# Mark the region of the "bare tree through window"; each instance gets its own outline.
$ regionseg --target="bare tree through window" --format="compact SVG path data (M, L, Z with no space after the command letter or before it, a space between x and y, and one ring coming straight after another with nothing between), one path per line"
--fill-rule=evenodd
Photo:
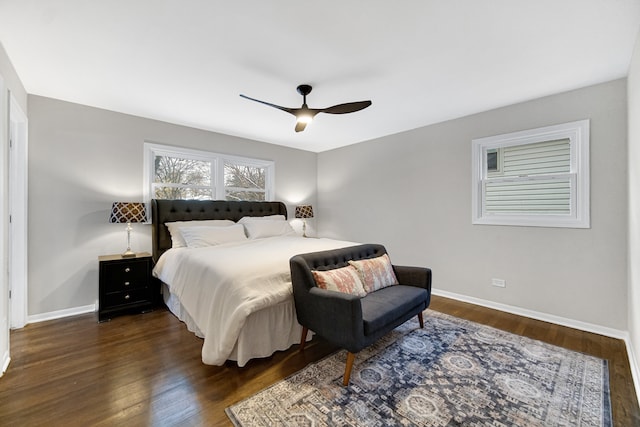
M265 169L260 167L251 166L229 163L225 163L224 170L225 190L226 200L242 200L261 201L265 200Z
M153 165L151 191L152 197L159 199L220 199L244 201L263 201L267 199L273 166L272 162L250 159L226 157L216 155L210 156L206 153L193 153L193 157L188 155L182 156L178 153L159 152L153 154Z
M211 162L199 160L166 156L155 156L155 173L154 182L158 184L155 189L155 197L161 199L212 199L212 194L211 190L212 184L212 172Z

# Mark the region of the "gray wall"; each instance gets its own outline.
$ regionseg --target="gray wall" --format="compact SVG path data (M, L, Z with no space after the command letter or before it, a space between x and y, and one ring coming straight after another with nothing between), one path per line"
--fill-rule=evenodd
M627 244L626 79L551 96L318 154L318 230L321 235L363 242L379 242L386 245L394 262L432 267L434 274L434 287L440 290L620 330L627 330ZM471 139L567 122L591 118L591 229L575 229L471 225ZM506 279L506 288L497 288L490 285L491 278Z
M126 248L125 227L121 224L108 224L108 216L112 201L141 201L143 189L143 144L145 140L173 145L276 161L276 199L288 203L291 218L293 206L300 202L316 204L316 154L308 152L170 124L42 97L29 95L29 267L28 312L30 316L94 304L98 295L98 255L120 253ZM135 224L132 236L132 248L137 251L151 251L151 225Z
M635 375L637 394L640 395L640 339L640 209L640 32L636 42L628 77L628 137L629 153L628 157L629 171L629 249L628 253L629 269L628 327L631 343L630 359L631 367Z
M25 114L27 113L27 93L10 60L1 42L0 44L0 74L5 80L5 84L20 106Z

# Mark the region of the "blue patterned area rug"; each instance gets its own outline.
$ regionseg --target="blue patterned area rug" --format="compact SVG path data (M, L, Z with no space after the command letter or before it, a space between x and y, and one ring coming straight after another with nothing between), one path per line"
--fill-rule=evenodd
M227 416L238 427L261 426L420 426L612 426L607 361L436 312L427 309L424 329L420 329L415 319L404 324L371 346L357 354L349 387L342 386L346 352L339 351L313 364L251 397L226 409Z

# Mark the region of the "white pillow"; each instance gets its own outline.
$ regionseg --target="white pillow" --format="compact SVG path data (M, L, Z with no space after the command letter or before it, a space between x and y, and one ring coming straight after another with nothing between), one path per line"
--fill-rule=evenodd
M213 226L187 227L180 230L188 248L199 248L246 240L243 226L239 224L229 226Z
M248 237L251 239L279 236L296 235L296 233L287 221L275 220L267 221L269 220L262 220L260 221L250 221L242 224L245 228Z
M250 222L267 220L272 221L276 220L279 221L286 221L286 217L283 215L272 215L268 216L246 216L241 218L238 222L238 223L243 224Z
M172 241L172 248L186 247L187 245L179 230L189 227L214 226L222 227L227 226L235 225L235 222L230 220L196 220L194 221L183 221L169 222L165 223L170 233Z

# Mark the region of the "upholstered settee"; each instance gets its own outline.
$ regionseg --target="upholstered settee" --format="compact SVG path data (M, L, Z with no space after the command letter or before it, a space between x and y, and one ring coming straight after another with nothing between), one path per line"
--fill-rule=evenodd
M345 293L318 287L320 274L354 265L353 261L383 259L387 252L383 245L376 244L365 244L339 249L298 255L291 258L290 263L294 297L298 321L304 327L300 343L303 350L308 330L312 331L334 344L348 351L343 384L348 385L355 354L412 317L417 315L423 328L422 312L429 306L431 293L431 270L427 268L391 265L387 257L387 261L397 279L397 284L367 291L364 295Z

